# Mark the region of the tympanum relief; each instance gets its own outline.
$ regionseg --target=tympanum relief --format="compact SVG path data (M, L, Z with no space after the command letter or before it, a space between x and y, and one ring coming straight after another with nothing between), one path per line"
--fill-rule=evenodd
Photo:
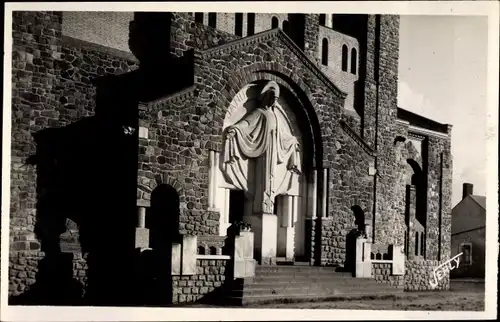
M236 98L229 110L224 130L224 144L220 159L220 169L226 182L236 189L245 191L248 197L258 202L254 204L263 213L273 213L274 198L279 194L298 195L298 180L301 170L300 142L294 134L292 124L279 99L280 95L279 85L273 81L269 81L255 98L247 95L255 93L255 85L251 86L241 94L248 94Z

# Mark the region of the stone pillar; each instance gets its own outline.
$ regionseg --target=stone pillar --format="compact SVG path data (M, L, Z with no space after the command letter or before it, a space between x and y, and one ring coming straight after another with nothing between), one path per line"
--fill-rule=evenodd
M370 257L371 249L371 244L367 242L367 240L363 238L359 238L356 240L355 269L355 278L371 278L372 266Z
M414 232L415 234L414 225L415 218L416 212L416 189L414 185L407 185L406 192L406 211L408 230L407 236L408 240L408 259L413 259L415 256L415 247L419 247L415 243Z
M331 28L333 27L333 23L332 14L327 14L325 15L326 17L325 26Z
M404 275L405 271L405 257L404 250L403 246L390 245L390 249L389 250L392 254L393 261L392 268L392 275Z
M255 276L255 268L256 262L254 258L254 234L251 232L240 232L240 234L235 236L234 247L234 278L246 278Z
M304 40L304 53L314 62L319 63L320 59L319 58L319 41L318 37L319 33L319 14L306 14L305 17Z
M146 208L143 206L139 206L138 209L138 223L135 232L135 248L138 249L136 248L142 249L149 248L149 229L145 228L146 216Z
M208 199L208 208L211 209L215 208L215 198L216 184L215 180L216 176L215 157L215 151L211 150L209 152L209 178Z
M254 213L253 215L244 219L251 223L254 234L254 257L260 264L267 265L273 265L276 263L277 247L277 228L278 230L277 216L273 214L261 213Z
M183 236L182 243L182 254L181 263L182 275L192 275L196 274L197 270L196 266L197 248L197 236Z
M297 198L293 196L283 196L283 214L284 228L285 250L285 254L286 260L293 260L294 256L294 241L295 233L294 224L296 207L293 200Z
M181 275L181 265L182 249L182 245L179 243L173 243L172 246L171 267L171 274L174 275Z
M146 208L144 207L138 207L138 228L145 228L146 216Z
M255 172L256 181L263 184L255 184L255 189L253 205L253 215L244 219L251 222L252 226L252 230L255 234L254 253L255 258L259 263L267 265L276 263L277 249L277 241L278 224L277 217L273 212L274 200L271 200L271 179L270 165L267 160L271 159L268 154L272 151L268 151L265 155L256 160L256 169L261 169Z
M309 184L308 195L308 201L309 209L310 213L308 217L312 219L316 219L317 215L317 170L313 170L313 182Z
M322 191L321 216L322 218L326 218L328 215L327 210L328 190L328 169L323 169L323 182Z
M365 230L367 238L367 242L370 243L374 242L372 240L372 221L370 219L366 219L368 220L365 220Z

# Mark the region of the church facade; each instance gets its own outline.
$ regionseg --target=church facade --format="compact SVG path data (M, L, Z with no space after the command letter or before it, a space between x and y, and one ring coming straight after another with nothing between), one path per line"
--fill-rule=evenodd
M140 275L134 282L144 288L146 273L156 270L171 273L151 278L151 289L141 291L172 302L192 302L216 292L229 278L251 277L256 267L281 264L337 267L407 291L429 289L434 268L450 258L451 196L451 127L397 107L399 34L399 16L383 15L210 13L169 13L15 12L13 22L12 140L9 295L21 303L36 302L34 292L53 278L43 267L56 267L79 285L74 288L94 301L107 296L115 305L126 291L123 280ZM446 290L450 285L447 274L437 287ZM154 261L154 270L145 266L147 261Z

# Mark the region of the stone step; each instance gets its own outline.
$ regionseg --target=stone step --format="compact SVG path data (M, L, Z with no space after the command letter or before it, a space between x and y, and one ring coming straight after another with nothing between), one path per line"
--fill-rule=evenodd
M270 285L266 286L262 285L253 285L250 287L246 287L241 291L233 291L231 294L235 296L241 296L245 297L249 296L282 294L280 295L299 294L321 294L326 295L349 294L355 292L372 293L387 292L391 293L398 290L388 285L374 284L367 285L363 284L337 285L330 285L314 284L310 285L298 284L293 284L289 285Z
M301 280L320 281L318 282L325 281L334 281L339 280L350 279L355 278L351 275L347 275L325 274L316 274L298 273L294 274L278 273L273 274L257 274L252 278L247 280L246 284L257 281L267 280L272 281L276 281L280 280L284 281L293 280Z
M371 283L376 281L374 279L368 278L339 277L335 276L327 276L323 277L313 276L281 276L277 277L261 276L257 276L252 279L247 280L241 285L266 284L271 284L294 283L303 283L334 284L338 284L361 283Z
M255 271L310 271L326 271L335 272L339 269L337 267L319 266L313 266L307 265L303 264L305 265L258 265L255 267Z
M259 287L268 287L273 286L281 287L287 285L295 286L298 285L311 285L315 284L322 285L363 285L367 286L374 285L386 285L376 281L372 279L366 278L345 278L324 280L320 280L316 279L312 280L307 278L293 279L288 280L282 279L273 280L271 279L260 279L256 278L251 282L246 282L242 285L246 288Z
M285 269L286 265L281 269L271 269L273 268L265 269L256 269L255 272L256 275L262 275L285 274L295 274L300 275L298 274L307 275L328 275L349 276L353 277L351 272L340 272L333 270L311 268L309 267L293 267L296 269Z
M227 303L237 305L246 305L270 303L283 302L297 302L320 301L351 300L361 299L366 298L373 299L389 297L394 297L395 299L397 295L403 292L396 289L392 290L385 290L385 289L378 292L368 291L346 291L343 293L332 294L318 293L305 293L305 292L290 294L255 295L246 295L242 297L237 296L227 297Z

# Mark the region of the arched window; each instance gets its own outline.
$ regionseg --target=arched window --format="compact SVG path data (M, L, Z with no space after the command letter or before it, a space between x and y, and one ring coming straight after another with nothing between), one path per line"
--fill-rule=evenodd
M235 35L240 36L244 35L243 34L243 13L236 13L235 16Z
M417 232L415 232L415 256L416 256L420 255L418 254L419 246L419 233Z
M250 36L254 34L255 32L255 13L248 13L247 18L247 36Z
M279 27L279 21L277 17L273 16L272 19L272 23L271 28L274 29Z
M217 13L212 13L211 11L208 16L208 26L213 27L211 28L216 28L217 20Z
M199 23L203 23L204 18L204 14L201 12L196 12L195 15L195 22Z
M289 22L286 20L284 20L282 24L282 28L284 32L288 35L289 35Z
M425 245L425 233L422 232L421 234L421 238L420 243L421 241L420 248L420 255L422 256L424 255Z
M328 40L325 38L323 38L322 43L322 56L321 60L323 65L327 66L328 64Z
M354 48L352 48L351 51L351 73L355 75L357 72L357 50Z
M326 14L320 14L319 17L319 24L323 26L327 25L326 24Z
M347 72L348 68L348 49L346 45L343 45L342 48L342 71L343 71Z
M210 255L217 255L217 251L216 247L212 246L208 249L210 249Z
M199 256L200 255L205 255L205 248L203 246L199 246L197 250Z

